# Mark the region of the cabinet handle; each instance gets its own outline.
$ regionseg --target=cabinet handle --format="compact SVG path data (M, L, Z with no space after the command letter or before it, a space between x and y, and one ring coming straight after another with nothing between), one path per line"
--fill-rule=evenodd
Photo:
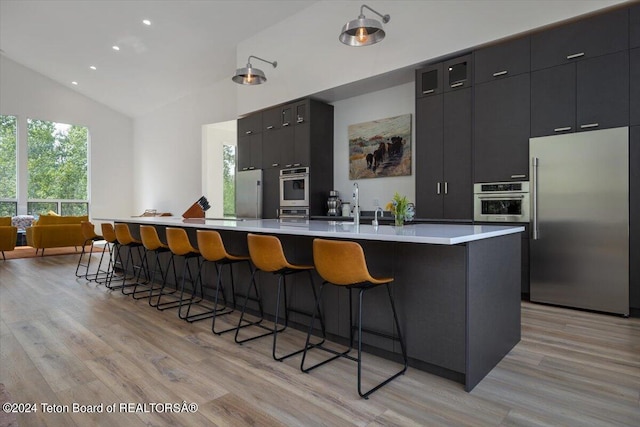
M531 201L531 212L532 226L531 224L532 232L532 236L533 240L537 240L539 238L538 223L537 219L538 217L537 213L538 195L537 191L538 171L538 166L539 158L534 157L530 160L532 161L531 166L531 182L532 186Z
M304 122L304 118L300 117L298 117L297 122L298 123L302 123Z
M282 126L285 127L289 126L291 124L288 122L284 123L283 122Z
M578 58L583 56L586 54L583 52L579 52L581 53L577 53L569 55L566 57L568 60Z
M437 182L437 194L440 195L441 193L441 183L439 182Z
M288 168L292 167L294 165L290 164L286 164L285 167Z
M580 125L580 128L583 129L594 128L599 126L599 123L592 123L588 124Z
M294 167L298 167L301 166L301 163L294 163L293 165Z
M435 91L435 89L428 89L430 90L426 90L421 93L426 94L434 93Z
M251 170L254 170L256 168L252 166L247 169Z
M250 168L245 167L241 169L244 171L245 171L249 169Z
M272 125L269 126L268 125L266 129L269 130L273 129L275 127Z
M444 182L444 194L447 195L448 193L448 182Z
M524 178L527 176L524 174L517 174L515 175L511 175L511 179L519 179Z
M249 130L244 133L247 135L249 135L253 133L251 130Z
M271 165L272 167L276 167L280 164L276 163L272 163Z
M450 87L453 88L459 87L463 85L465 83L463 82L460 82L452 84L451 83Z
M506 70L502 70L504 71L501 71L493 73L493 76L496 77L505 75L509 72Z
M561 132L568 131L572 129L571 127L562 127L558 128L556 128L555 127L554 132Z

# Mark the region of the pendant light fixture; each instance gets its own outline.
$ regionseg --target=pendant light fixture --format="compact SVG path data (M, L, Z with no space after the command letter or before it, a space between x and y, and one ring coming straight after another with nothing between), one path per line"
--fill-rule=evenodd
M350 46L366 46L374 44L380 41L385 37L385 33L380 22L375 19L366 19L363 13L363 9L366 8L382 18L382 23L388 23L390 20L390 14L383 15L363 4L360 10L360 14L357 19L350 21L343 26L339 39L343 43Z
M232 78L233 81L239 84L248 85L257 85L266 82L266 77L263 71L257 68L253 68L250 62L251 58L252 58L271 64L275 69L277 66L277 61L271 62L255 56L251 55L248 59L246 67L237 69L235 74Z

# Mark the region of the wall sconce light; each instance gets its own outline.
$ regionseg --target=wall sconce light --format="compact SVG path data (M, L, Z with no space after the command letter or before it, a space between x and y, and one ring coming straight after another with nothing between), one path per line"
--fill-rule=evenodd
M233 81L239 84L248 85L257 85L266 82L266 77L263 71L259 69L251 67L250 59L253 58L271 64L275 69L277 66L277 61L271 62L255 56L251 55L248 60L246 67L237 69L235 74L232 78Z
M382 25L378 20L364 18L363 9L366 8L381 17L384 24L390 22L390 14L383 15L363 4L360 10L360 14L357 19L350 21L343 26L339 39L343 43L350 46L366 46L374 44L382 40L385 36L385 32L382 27Z

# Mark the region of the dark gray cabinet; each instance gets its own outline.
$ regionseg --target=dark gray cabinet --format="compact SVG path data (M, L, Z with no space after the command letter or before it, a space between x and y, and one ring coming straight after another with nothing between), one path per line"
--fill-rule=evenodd
M529 73L530 69L530 37L527 36L483 48L474 52L474 85L482 83L510 77L525 73Z
M282 110L279 106L262 112L262 123L263 131L266 132L279 129L281 128L282 120Z
M591 58L628 49L629 45L629 12L626 8L617 10L533 34L531 38L531 70L538 70L564 64L571 61Z
M262 137L262 155L263 159L262 164L262 169L273 168L277 168L279 169L291 166L285 166L292 150L293 142L293 128L289 127L282 128L280 127L273 129L264 131Z
M636 4L630 8L630 23L629 32L630 48L636 48L640 47L640 4Z
M238 137L248 135L254 134L262 132L262 112L257 112L238 119L237 125L238 133Z
M443 62L443 73L444 81L443 90L446 92L471 87L473 83L472 54L470 54Z
M628 125L629 111L629 51L625 51L537 71L531 73L531 137L551 135L566 132L573 132L624 126Z
M262 167L262 136L261 132L256 134L251 134L238 137L237 146L238 144L237 165L237 169L240 171L244 170L259 169Z
M445 219L472 219L471 144L471 89L468 88L430 97L418 98L416 102L416 202L417 216L424 218Z
M416 78L415 82L416 92L416 98L426 96L436 95L442 93L443 89L443 63L438 63L416 70Z
M630 50L630 126L640 125L640 48Z
M630 130L629 159L629 168L630 196L629 205L630 209L629 214L630 222L629 226L630 240L629 254L630 258L630 307L640 310L640 263L637 261L640 260L640 166L640 130L640 126L632 126Z
M262 181L263 190L262 199L263 197L262 212L262 218L269 219L274 219L278 217L279 203L279 177L280 169L275 168L263 169L263 183Z
M522 74L517 76L475 85L474 108L474 154L473 158L474 170L474 182L494 182L516 180L528 180L528 168L530 124L530 74Z

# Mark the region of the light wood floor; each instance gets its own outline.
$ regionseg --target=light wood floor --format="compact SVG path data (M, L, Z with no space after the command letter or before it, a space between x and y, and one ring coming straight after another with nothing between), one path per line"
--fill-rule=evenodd
M178 319L174 311L158 312L143 300L137 301L92 283L74 280L76 255L0 261L0 382L4 383L16 402L37 403L39 412L17 416L21 426L250 425L423 426L427 425L468 426L516 425L543 426L640 425L640 319L629 319L524 303L522 313L522 342L470 393L464 392L462 385L410 368L406 374L364 400L357 396L355 363L339 360L306 375L299 371L299 355L281 363L271 360L270 337L238 346L231 335L212 336L209 321L190 325ZM71 412L73 403L93 405L118 403L148 404L137 412L119 412L107 414L42 413L40 403L68 405ZM151 403L183 403L198 403L195 413L150 412ZM396 364L369 356L366 360L373 365L373 376L398 368ZM286 332L288 347L303 339L302 332Z

